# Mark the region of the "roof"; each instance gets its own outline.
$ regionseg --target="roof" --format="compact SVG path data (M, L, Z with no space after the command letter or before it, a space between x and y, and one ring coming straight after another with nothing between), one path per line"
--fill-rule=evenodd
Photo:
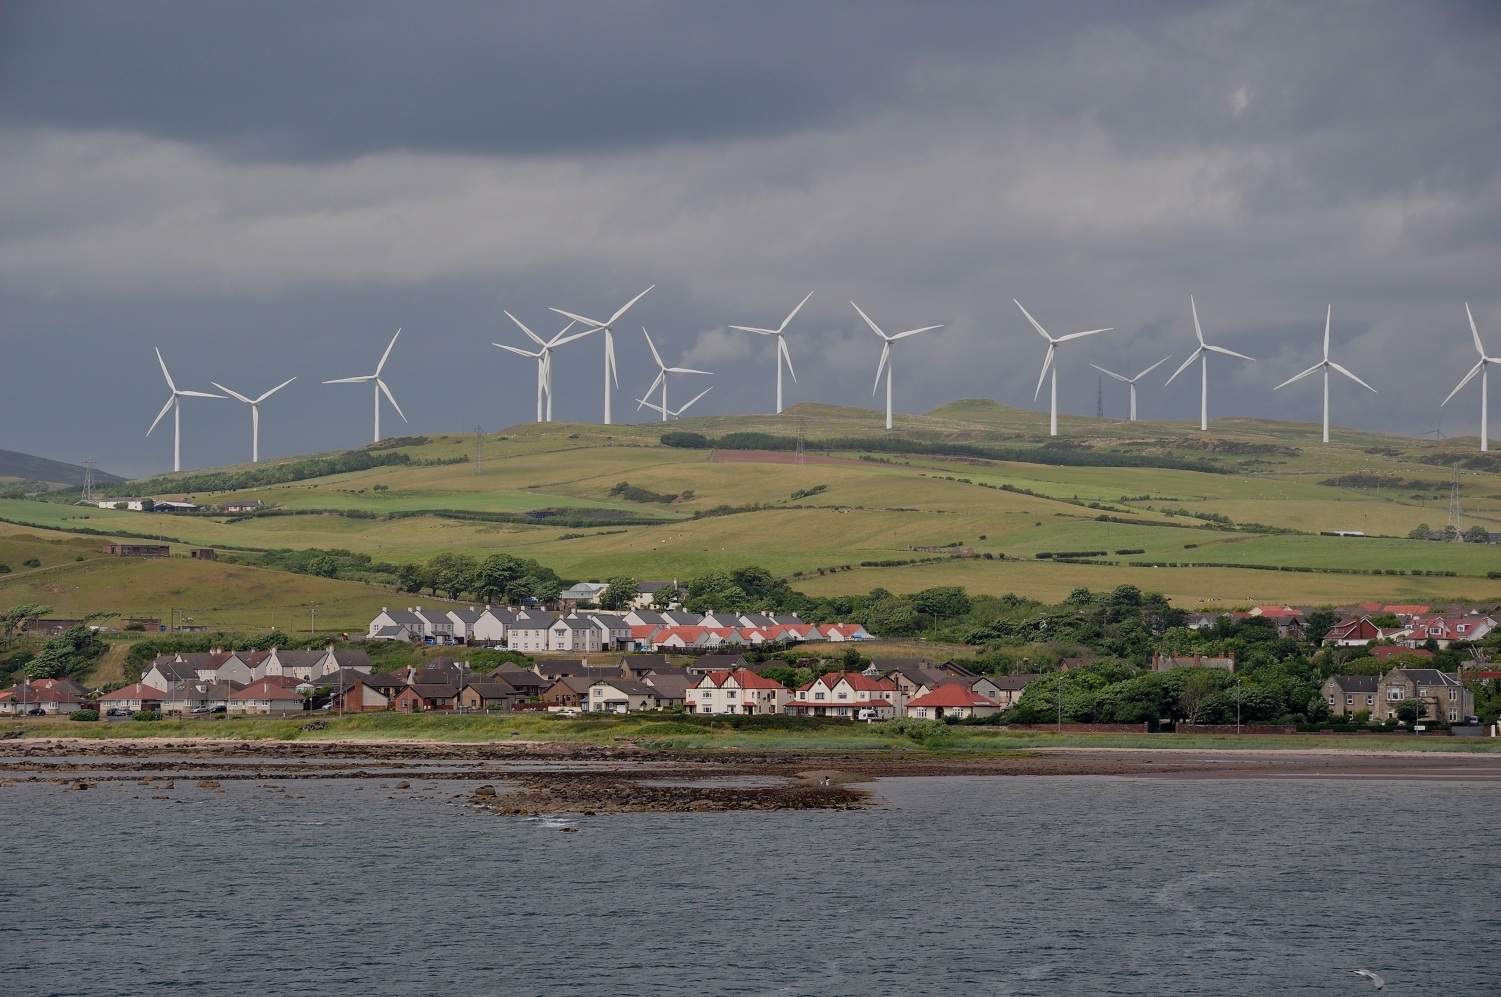
M685 673L653 673L644 677L642 681L653 688L660 699L679 700L685 699L686 690L690 684L690 680Z
M561 686L560 692L566 694L583 695L597 680L591 677L580 675L565 675L558 678L545 689L548 694L552 693Z
M467 690L471 689L484 699L495 699L516 696L519 690L505 681L487 680L468 682L464 688Z
M1331 675L1328 681L1333 682L1338 689L1345 693L1352 694L1368 694L1377 692L1379 681L1377 676L1365 675Z
M594 630L598 628L598 624L588 618L568 617L562 617L555 621L551 626L556 626L561 623L571 630L582 631Z
M304 698L299 694L279 683L273 682L266 679L262 679L232 693L230 698L241 701L300 701Z
M676 584L666 581L638 581L635 590L638 594L653 594L667 588L674 588Z
M419 617L409 610L384 608L381 612L397 624L421 625L422 621Z
M974 681L978 683L981 679L988 679L998 689L1004 691L1018 691L1022 690L1035 679L1039 678L1040 674L1025 673L1021 674L999 675L982 676Z
M723 687L733 678L741 689L777 690L786 691L785 686L771 679L761 676L746 668L741 668L733 671L712 671L704 675L696 685L701 687L706 680L715 688Z
M471 624L477 621L484 611L484 610L474 607L461 607L454 609L449 609L448 615L466 624Z
M338 666L344 668L356 668L361 670L371 667L371 660L367 651L356 649L337 649L330 652Z
M817 708L847 708L851 709L874 708L892 708L892 704L888 700L878 699L859 701L817 701L797 700L787 703L786 707Z
M1455 675L1430 668L1401 668L1392 670L1416 685L1423 686L1434 686L1459 687L1461 684Z
M950 683L939 687L928 694L915 698L908 703L908 708L925 707L999 707L998 703L969 689L960 683Z
M1424 648L1416 648L1399 645L1379 645L1371 648L1371 656L1382 660L1396 657L1409 656L1423 658L1432 658L1434 653Z
M842 681L846 683L855 691L888 693L896 691L896 685L891 679L874 679L859 672L828 672L818 677L811 685L820 684L827 688L832 689Z
M165 692L139 682L128 685L99 697L101 702L117 702L121 701L150 700L161 701L165 696Z
M624 678L599 679L591 684L591 688L597 685L606 686L628 695L655 697L657 693L656 689L639 680Z

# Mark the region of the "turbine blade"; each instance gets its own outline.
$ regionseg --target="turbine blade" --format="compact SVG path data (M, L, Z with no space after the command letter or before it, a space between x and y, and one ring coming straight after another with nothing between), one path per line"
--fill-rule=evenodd
M175 392L176 390L175 385L165 363L159 348L154 348L160 366L169 389Z
M605 359L607 372L612 379L614 385L617 390L619 385L613 341L613 336L607 327L605 333Z
M661 414L670 414L663 411L662 407L646 399L638 399L638 412L643 406Z
M521 329L525 335L535 342L539 346L546 345L544 341L519 319L507 310L502 311L516 325Z
M375 372L377 376L382 372L384 365L387 361L393 350L402 329L398 328L392 338L381 358L378 364Z
M1050 343L1053 343L1053 338L1021 304L1016 298L1012 300L1022 312L1028 321L1041 336Z
M179 390L174 394L181 396L217 399L224 399L225 396L216 394L192 390Z
M387 399L404 422L408 421L405 416L390 390L384 381L377 379L376 382L381 392Z
M553 336L549 343L540 345L554 346L559 345L563 342L582 337L598 330L596 329L590 329L583 333L579 333L565 339L566 334L578 323L570 321L566 326Z
M689 368L679 367L664 368L667 372L674 373L699 374L712 376L714 372Z
M1189 294L1192 315L1197 341L1202 347L1205 343L1196 309L1196 305L1193 294Z
M1255 362L1255 358L1221 347L1208 344L1204 344L1203 349L1225 355L1238 358L1249 361Z
M739 331L743 331L768 336L775 336L779 334L777 330L743 326L737 325L730 325L726 328Z
M891 341L899 340L925 332L943 328L943 324L939 324L902 331L889 337Z
M1088 364L1101 373L1111 377L1123 383L1131 383L1132 379L1119 374L1093 363Z
M793 319L812 296L814 292L810 291L786 317L775 332L779 333L783 332Z
M1296 382L1321 370L1325 366L1323 361L1311 367L1306 370L1299 373L1273 388L1274 391Z
M1371 391L1377 393L1375 389L1352 372L1338 363L1333 361L1329 361L1329 366L1333 369Z
M780 336L778 338L778 347L781 358L786 364L788 372L792 377L794 383L797 383L797 379L790 356L790 351L784 338Z
M1486 363L1486 359L1480 359L1464 376L1440 405L1445 405L1471 380L1483 369Z
M369 381L375 379L375 375L365 375L363 376L351 377L339 379L326 380L321 383L325 384L356 383Z
M665 377L665 371L660 371L643 394L647 397L651 397L662 382ZM638 405L638 412L641 407L641 405ZM650 403L642 402L642 405Z
M171 408L176 400L176 394L170 395L166 402L156 417L152 422L145 435L149 437L152 432Z
M216 382L211 382L211 384L231 397L248 404L252 404L252 400L244 395Z
M872 330L884 340L889 339L876 323L851 299L850 303L861 317Z
M589 318L559 309L551 306L550 310L576 323L580 323L590 326L594 329L603 328L606 324Z
M712 390L712 386L705 389L689 401L676 410L675 415L680 415Z
M296 380L296 376L290 378L273 388L264 393L255 400L256 404L262 402L278 391L287 386L291 383Z
M882 374L889 360L891 348L889 340L883 340L883 345L873 385L872 394L874 396L878 390Z
M612 326L617 321L635 304L655 287L655 284L649 286L634 297L614 313L605 325Z
M1330 342L1330 338L1332 319L1332 304L1326 306L1326 322L1323 339L1323 357L1326 362L1329 358Z
M1056 348L1054 343L1050 341L1045 355L1044 362L1041 369L1037 386L1034 392L1034 402L1040 395L1040 390L1045 380L1050 367L1054 360Z
M643 325L642 330L654 359L659 368L664 368L665 365L661 358L659 353L656 349L645 327Z
M1169 385L1203 353L1205 347L1201 346L1195 349L1183 363L1168 379L1164 386Z
M1478 329L1468 302L1466 302L1465 306L1468 319L1474 341L1477 351L1482 357L1486 356L1484 348L1478 333Z
M1057 337L1053 342L1058 343L1073 340L1111 331L1114 331L1113 327L1105 328L1072 333Z
M1133 380L1137 380L1158 367L1172 358L1172 355L1168 355L1140 372Z
M520 348L504 344L496 343L491 344L500 349L522 356L534 359L540 358L543 355L541 351L535 352L530 352Z

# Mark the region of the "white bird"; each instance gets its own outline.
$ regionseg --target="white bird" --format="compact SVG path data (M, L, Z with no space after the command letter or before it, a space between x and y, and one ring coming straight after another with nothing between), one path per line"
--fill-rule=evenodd
M1493 358L1487 355L1478 333L1478 329L1468 303L1465 306L1479 360L1463 377L1442 404L1446 405L1478 372L1481 379L1481 424L1480 431L1481 451L1488 451L1488 365L1501 364L1501 357Z
M1129 386L1129 422L1137 421L1137 405L1136 384L1138 380L1170 359L1170 355L1145 368L1133 377L1127 377L1092 363L1090 366L1102 373Z
M507 310L503 312L515 324L538 346L538 350L533 352L509 345L492 342L492 346L537 361L537 422L552 421L552 382L551 351L562 344L584 337L588 333L578 333L571 336L566 335L577 324L571 321L550 340L545 341Z
M783 385L782 372L784 364L788 373L796 384L797 380L784 335L786 329L795 316L814 294L810 291L786 317L776 329L735 325L728 326L732 329L775 338L777 344L776 377L776 414L783 412Z
M879 388L883 371L886 377L886 395L885 428L889 430L893 427L892 416L892 374L894 367L894 361L892 357L892 343L925 332L943 328L942 324L910 329L888 336L855 302L851 301L852 306L871 329L881 338L883 343L872 392L873 396Z
M1329 358L1332 315L1332 304L1326 309L1326 323L1323 338L1323 359L1318 363L1276 386L1273 390L1278 390L1322 370L1323 393L1322 438L1323 443L1329 443L1329 373L1331 369L1349 378L1374 393L1377 391L1346 368Z
M1376 990L1380 990L1384 989L1385 982L1383 977L1378 974L1366 969L1358 969L1352 971L1353 974L1366 979L1370 981Z
M644 393L648 398L660 384L660 403L651 407L661 413L661 421L668 421L668 373L678 373L712 375L712 372L683 367L669 367L665 364L644 326L642 330L654 360L659 368L657 377ZM647 403L638 399L638 410Z
M259 405L275 393L296 380L294 376L262 394L254 400L217 382L212 382L216 388L224 392L229 396L250 405L252 418L252 463L258 462Z
M712 386L705 389L682 406L674 410L644 399L637 399L640 405L663 414L664 422L668 416L674 419L680 418L684 412L712 390Z
M152 432L169 410L173 411L174 427L173 471L177 472L181 470L180 453L180 401L182 397L221 398L225 396L198 391L177 388L164 361L159 349L155 349L156 356L170 392L169 397L148 429L145 435L149 437Z
M373 442L380 442L380 400L382 393L405 423L407 420L386 383L381 376L384 367L402 330L398 328L380 360L373 374L338 379L324 380L323 384L333 384L373 382Z
M1106 332L1113 331L1113 327L1076 332L1055 337L1048 333L1017 299L1012 299L1032 326L1048 343L1037 386L1034 392L1034 402L1040 394L1041 387L1051 370L1050 409L1050 436L1058 436L1057 389L1057 366L1055 360L1058 346L1062 343Z
M590 327L584 335L599 331L604 333L605 351L604 374L604 409L603 424L608 425L612 424L611 399L611 382L618 388L618 379L613 341L614 324L638 301L653 289L655 285L651 285L633 298L615 312L609 319L602 322L556 308L549 309L569 319Z
M1198 346L1189 357L1169 378L1165 384L1171 384L1176 377L1193 364L1194 360L1199 360L1201 365L1201 431L1207 431L1207 355L1212 352L1254 362L1254 358L1221 347L1208 344L1204 340L1193 296L1189 294L1190 303Z

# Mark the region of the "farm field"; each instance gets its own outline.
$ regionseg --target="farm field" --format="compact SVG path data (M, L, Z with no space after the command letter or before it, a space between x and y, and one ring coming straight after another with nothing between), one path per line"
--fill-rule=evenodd
M1077 585L1103 589L1126 582L1165 593L1184 606L1282 600L1329 604L1376 597L1415 601L1488 598L1501 593L1501 546L1406 540L1413 526L1446 524L1451 464L1458 460L1464 522L1501 532L1501 458L1477 454L1471 440L1432 441L1338 431L1336 444L1321 446L1312 425L1225 419L1204 435L1184 424L1063 418L1057 442L1041 436L1043 416L982 401L960 401L922 415L899 416L896 433L886 434L877 412L817 405L796 405L781 416L718 417L633 425L526 424L487 438L479 474L471 461L473 438L456 435L385 442L411 462L229 491L186 491L161 478L140 486L157 498L189 497L202 505L257 498L282 514L237 517L151 515L41 501L0 499L0 519L25 525L0 528L0 563L11 563L15 577L0 576L0 601L25 580L19 564L36 553L91 559L108 536L157 535L179 544L229 549L344 548L390 563L423 561L440 552L507 553L537 559L570 580L626 573L642 578L687 578L710 569L760 565L816 595L963 584L977 592L1061 596ZM792 453L663 446L662 433L766 433L804 440L809 460ZM958 544L994 558L923 564L865 564L929 559ZM1035 555L1099 551L1119 566L1051 563ZM1124 466L1144 460L1200 461L1206 469ZM1005 448L1002 459L944 450L955 446ZM1204 516L1227 517L1235 529L1205 527ZM1361 530L1372 537L1319 536L1323 530ZM1131 560L1165 562L1177 567L1130 567ZM1330 568L1383 573L1332 574Z

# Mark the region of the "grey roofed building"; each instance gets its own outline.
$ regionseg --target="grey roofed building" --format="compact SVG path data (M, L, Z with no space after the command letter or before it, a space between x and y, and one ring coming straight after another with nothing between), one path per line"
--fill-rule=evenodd
M657 696L656 688L639 680L621 677L617 675L611 677L598 679L590 685L605 684L628 695Z
M372 663L368 653L363 650L348 648L344 649L330 648L325 654L326 661L322 665L326 670L331 664L333 668L351 669L367 673L372 670Z
M686 698L686 690L691 682L695 681L685 674L670 674L655 673L644 676L640 681L654 689L658 699L666 703L683 702Z
M412 634L411 630L404 626L388 625L375 628L368 635L368 639L385 640L409 640Z
M980 676L971 681L971 685L983 678L987 678L999 689L1006 691L1022 691L1030 683L1040 677L1038 673L1021 673L1017 674Z
M681 611L669 611L661 614L666 626L701 626L703 615Z
M746 666L743 654L706 654L692 658L688 663L685 670L690 674L700 675L713 671L732 671Z
M1392 670L1400 673L1418 686L1460 687L1462 684L1455 675L1430 668L1401 668Z
M634 611L634 615L641 621L640 625L645 626L670 626L664 613L642 609Z
M535 673L523 670L514 672L498 669L492 674L492 678L497 678L506 682L521 691L530 695L539 693L551 685L554 680L547 679Z
M1372 694L1376 692L1379 686L1379 676L1371 675L1331 675L1327 681L1333 683L1342 693L1351 694Z
M448 614L456 618L467 625L474 623L484 612L483 608L470 606L472 607L460 607L448 610Z
M587 617L562 617L552 622L552 626L556 626L561 623L571 630L580 631L598 630L600 626Z
M668 668L666 656L662 654L626 654L621 657L621 671L634 675L639 675L652 671L657 671Z

